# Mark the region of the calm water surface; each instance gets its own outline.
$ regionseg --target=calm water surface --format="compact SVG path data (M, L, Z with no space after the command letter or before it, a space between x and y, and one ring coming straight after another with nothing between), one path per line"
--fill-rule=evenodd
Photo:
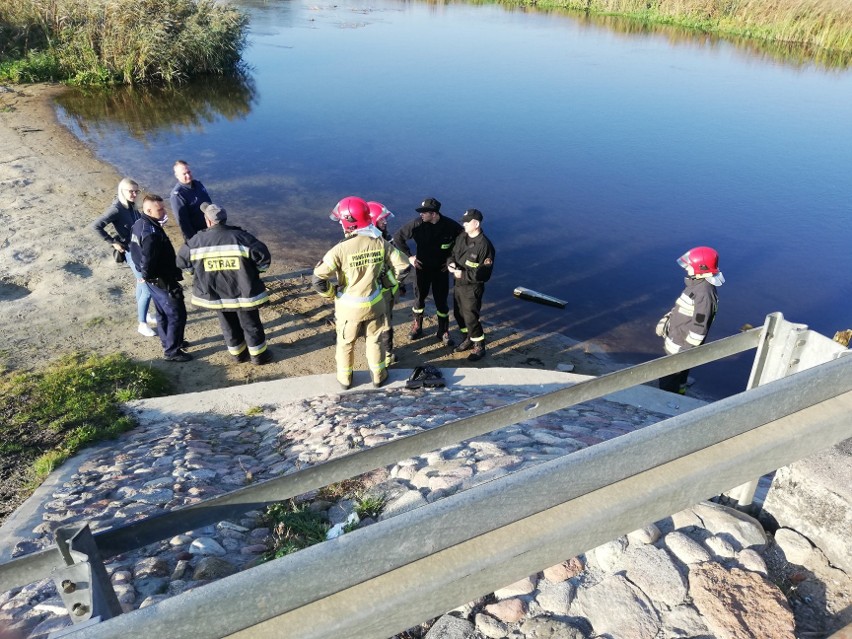
M158 93L123 92L108 97L69 95L59 102L60 118L105 159L165 196L173 183L171 164L185 158L216 200L227 206L234 219L273 245L280 260L301 267L311 267L340 233L326 215L339 198L353 193L384 202L395 214L394 229L416 215L413 209L427 195L442 200L444 212L456 218L468 207L480 208L499 257L486 295L488 319L514 322L519 328L559 331L574 338L598 340L624 362L639 362L661 354L653 327L682 289L682 273L674 259L691 246L706 244L718 249L727 282L720 290L720 310L710 338L734 334L744 323L761 324L766 314L776 310L827 335L852 326L850 227L852 180L852 72L786 63L723 43L672 32L632 34L575 16L527 13L498 7L345 0L331 6L275 1L241 4L252 13L248 77L241 82L205 83ZM721 396L744 388L750 355L696 371L701 392ZM520 284L570 301L564 312L512 299L511 290Z

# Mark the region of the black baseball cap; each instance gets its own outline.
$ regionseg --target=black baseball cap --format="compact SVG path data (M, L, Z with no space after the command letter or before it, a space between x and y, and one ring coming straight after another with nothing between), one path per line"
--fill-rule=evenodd
M462 223L471 221L476 220L481 222L483 219L483 214L478 209L473 208L466 210L461 219Z
M440 213L440 209L441 205L440 201L434 198L427 198L422 202L421 206L416 208L417 213L429 212L433 212Z

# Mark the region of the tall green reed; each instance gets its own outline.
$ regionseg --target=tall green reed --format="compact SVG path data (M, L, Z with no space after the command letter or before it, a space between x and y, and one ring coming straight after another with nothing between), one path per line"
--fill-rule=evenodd
M236 8L210 0L7 0L0 8L0 61L0 77L19 81L57 79L83 85L175 83L203 74L229 74L238 68L246 41L248 17ZM44 64L45 56L53 61L52 65Z

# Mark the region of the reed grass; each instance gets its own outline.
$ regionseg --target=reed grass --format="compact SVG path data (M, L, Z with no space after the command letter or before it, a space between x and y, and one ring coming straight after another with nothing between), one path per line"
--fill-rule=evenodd
M236 8L210 0L5 0L0 6L0 77L15 82L45 80L60 80L79 85L146 84L182 82L198 75L230 73L238 68L246 41L248 17Z
M848 0L507 0L508 4L536 6L540 8L560 8L583 11L591 14L627 16L645 22L677 25L730 37L746 38L776 43L792 49L804 50L814 57L829 62L833 59L844 66L849 64L852 53L852 2Z

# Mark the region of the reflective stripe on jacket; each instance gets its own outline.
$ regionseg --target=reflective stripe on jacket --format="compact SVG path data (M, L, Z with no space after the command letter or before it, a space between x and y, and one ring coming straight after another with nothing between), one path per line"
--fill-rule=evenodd
M483 284L489 280L492 273L495 254L495 249L483 232L471 239L466 233L462 233L456 240L450 258L462 272L461 277L454 280L456 286Z
M235 310L256 308L267 302L269 298L260 274L267 269L272 261L267 246L241 228L220 223L196 234L180 249L177 262L181 269L191 269L194 273L191 303L196 306L218 310Z
M702 344L716 315L718 300L716 289L708 280L701 278L697 279L689 277L684 279L686 287L676 301L671 311L664 343L666 353L673 354Z
M377 317L387 312L383 293L382 276L385 271L400 279L408 272L409 264L403 255L388 241L380 237L355 234L345 239L329 250L314 270L314 282L316 290L326 297L335 297L335 312L338 319L362 320ZM327 281L336 277L337 287L332 287Z

